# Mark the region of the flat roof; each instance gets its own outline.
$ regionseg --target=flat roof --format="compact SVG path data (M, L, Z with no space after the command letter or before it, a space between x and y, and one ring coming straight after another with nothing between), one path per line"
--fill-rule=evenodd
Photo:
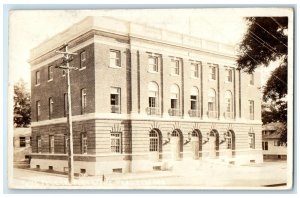
M207 40L192 36L171 31L159 28L147 26L148 25L107 17L93 16L89 16L71 26L64 31L57 34L43 42L36 47L32 49L31 48L29 62L30 62L51 51L59 47L64 43L69 43L74 39L87 32L91 30L97 30L116 34L131 37L150 40L163 43L177 45L187 48L218 53L226 54L230 56L234 56L236 55L234 46L218 42Z

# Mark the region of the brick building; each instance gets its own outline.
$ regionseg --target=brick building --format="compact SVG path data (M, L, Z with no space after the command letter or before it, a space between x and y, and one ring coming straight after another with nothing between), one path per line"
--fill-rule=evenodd
M62 55L55 53L64 42L68 42L70 51L79 54L74 57L71 66L79 67L79 71L71 71L71 82L75 172L86 172L91 175L114 172L130 172L160 170L190 166L191 169L206 160L217 160L226 163L243 164L253 162L262 162L261 123L261 108L260 77L259 71L250 75L236 69L235 62L236 58L233 46L222 44L143 25L105 17L88 17L32 49L30 58L32 83L31 87L32 99L32 154L31 167L50 168L60 171L67 170L67 154L66 94L67 90L65 72L53 66L60 65Z

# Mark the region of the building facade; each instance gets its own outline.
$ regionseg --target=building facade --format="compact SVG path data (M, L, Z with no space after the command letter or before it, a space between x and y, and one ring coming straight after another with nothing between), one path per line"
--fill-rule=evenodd
M282 123L278 122L271 122L273 123L269 123L262 126L262 143L263 155L264 159L280 159L286 160L287 158L287 144L281 141L281 137L285 126Z
M28 158L31 153L31 129L29 128L14 128L13 146L14 148L14 163L23 161L27 158Z
M30 62L32 83L31 87L32 101L32 154L31 167L51 168L61 171L67 170L67 156L68 142L66 118L67 114L67 89L65 72L54 67L62 63L62 55L55 53L63 43L67 42L71 52L77 53L70 64L80 70L71 72L71 86L75 171L92 175L115 172L132 172L173 169L188 165L192 168L206 161L213 160L237 164L262 162L260 76L259 72L249 75L237 69L235 63L236 57L233 46L222 44L143 25L109 18L97 17L87 17L87 18L31 50Z

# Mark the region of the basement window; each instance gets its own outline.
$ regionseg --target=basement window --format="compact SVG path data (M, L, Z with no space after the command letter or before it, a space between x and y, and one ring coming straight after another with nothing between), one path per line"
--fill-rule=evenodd
M116 168L111 170L113 171L111 172L116 173L122 173L122 168Z

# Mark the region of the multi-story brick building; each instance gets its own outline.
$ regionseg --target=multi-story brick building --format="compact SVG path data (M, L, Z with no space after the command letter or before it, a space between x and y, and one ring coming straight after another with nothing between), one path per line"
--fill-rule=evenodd
M32 50L30 60L31 67L32 119L32 154L31 167L50 168L60 171L67 170L67 154L66 94L67 90L65 72L53 66L60 65L62 55L55 53L63 43L67 42L71 52L77 53L70 66L79 67L79 71L71 71L71 87L74 145L75 172L86 172L92 175L113 172L129 172L176 168L188 165L192 168L206 160L215 160L238 164L262 161L261 140L261 107L260 76L259 72L249 75L237 69L235 64L236 56L233 46L222 44L143 25L109 18L97 17L87 17L87 18L41 44Z

